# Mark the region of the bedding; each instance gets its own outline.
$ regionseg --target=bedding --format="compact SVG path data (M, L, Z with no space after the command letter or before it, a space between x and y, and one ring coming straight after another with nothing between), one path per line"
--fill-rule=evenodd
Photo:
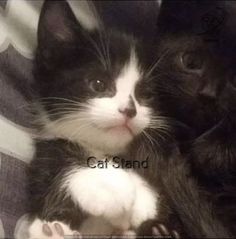
M37 23L42 1L12 0L0 1L0 238L27 238L22 231L23 225L27 222L26 177L26 171L27 165L33 154L33 144L30 135L24 127L28 127L32 119L31 115L27 109L28 102L30 97L29 88L33 80L31 72L32 68L33 51L36 44L36 37Z

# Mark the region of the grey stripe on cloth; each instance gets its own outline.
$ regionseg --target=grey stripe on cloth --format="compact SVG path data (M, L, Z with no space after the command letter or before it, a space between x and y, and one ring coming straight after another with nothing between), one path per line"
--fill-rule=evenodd
M0 0L0 7L5 8L7 1L8 0ZM1 234L0 233L0 235L1 235Z
M25 57L29 58L33 58L33 52L36 46L36 36L39 14L42 5L42 1L12 0L8 0L7 4L4 9L0 8L0 52L4 51L11 45Z
M13 238L14 229L19 218L24 215L27 210L27 205L26 180L26 174L27 164L21 161L3 154L0 154L1 159L0 172L0 218L6 238Z
M13 123L5 118L0 116L0 152L2 152L10 156L16 157L16 158L21 160L27 163L32 159L34 152L34 144L30 133L26 132L26 129L23 128Z
M30 87L33 82L32 71L32 61L29 60L21 56L13 47L9 47L6 51L0 54L0 113L14 122L20 124L24 126L29 126L29 124L32 120L32 115L30 114L28 102L31 97L30 94Z
M27 108L29 99L31 99L31 93L30 89L33 82L32 71L32 58L36 43L36 34L39 14L43 1L16 0L8 0L6 5L0 0L1 3L0 8L0 114L5 116L5 117L18 124L28 127L30 122L32 121L32 117ZM22 11L22 15L18 13Z

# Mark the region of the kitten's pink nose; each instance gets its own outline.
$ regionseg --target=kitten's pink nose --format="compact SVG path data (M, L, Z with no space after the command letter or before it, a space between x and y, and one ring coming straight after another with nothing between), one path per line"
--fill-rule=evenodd
M129 118L131 118L135 117L136 113L136 109L126 108L122 109L119 109L120 114L121 113Z
M132 98L130 96L130 99L127 105L123 108L119 108L118 111L122 114L129 118L131 118L135 117L137 113L136 109L135 104Z

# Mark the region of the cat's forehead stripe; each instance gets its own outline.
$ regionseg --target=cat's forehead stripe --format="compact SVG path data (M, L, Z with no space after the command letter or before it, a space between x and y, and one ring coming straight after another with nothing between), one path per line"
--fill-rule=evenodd
M138 60L134 50L132 48L130 55L130 59L128 63L129 64L126 64L121 72L120 76L117 79L116 84L116 88L117 92L116 94L117 96L126 98L127 97L134 94L135 87L140 78L141 74L139 69L138 66Z

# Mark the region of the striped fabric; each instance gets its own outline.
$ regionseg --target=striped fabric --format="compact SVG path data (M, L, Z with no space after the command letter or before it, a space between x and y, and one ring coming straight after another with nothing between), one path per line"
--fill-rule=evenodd
M29 101L29 87L33 79L31 74L33 54L36 44L36 32L39 13L42 5L42 1L12 0L1 0L0 3L0 238L27 238L22 229L26 222L27 205L26 194L26 173L27 165L33 155L34 149L30 135L25 129L32 118L26 107Z
M27 109L30 97L29 91L30 85L33 81L32 72L32 63L34 51L37 43L36 38L37 27L39 15L43 0L0 0L0 238L17 238L26 239L24 228L27 223L26 176L27 165L32 157L34 150L33 143L30 135L26 129L31 121L32 117ZM72 5L75 10L76 3Z

